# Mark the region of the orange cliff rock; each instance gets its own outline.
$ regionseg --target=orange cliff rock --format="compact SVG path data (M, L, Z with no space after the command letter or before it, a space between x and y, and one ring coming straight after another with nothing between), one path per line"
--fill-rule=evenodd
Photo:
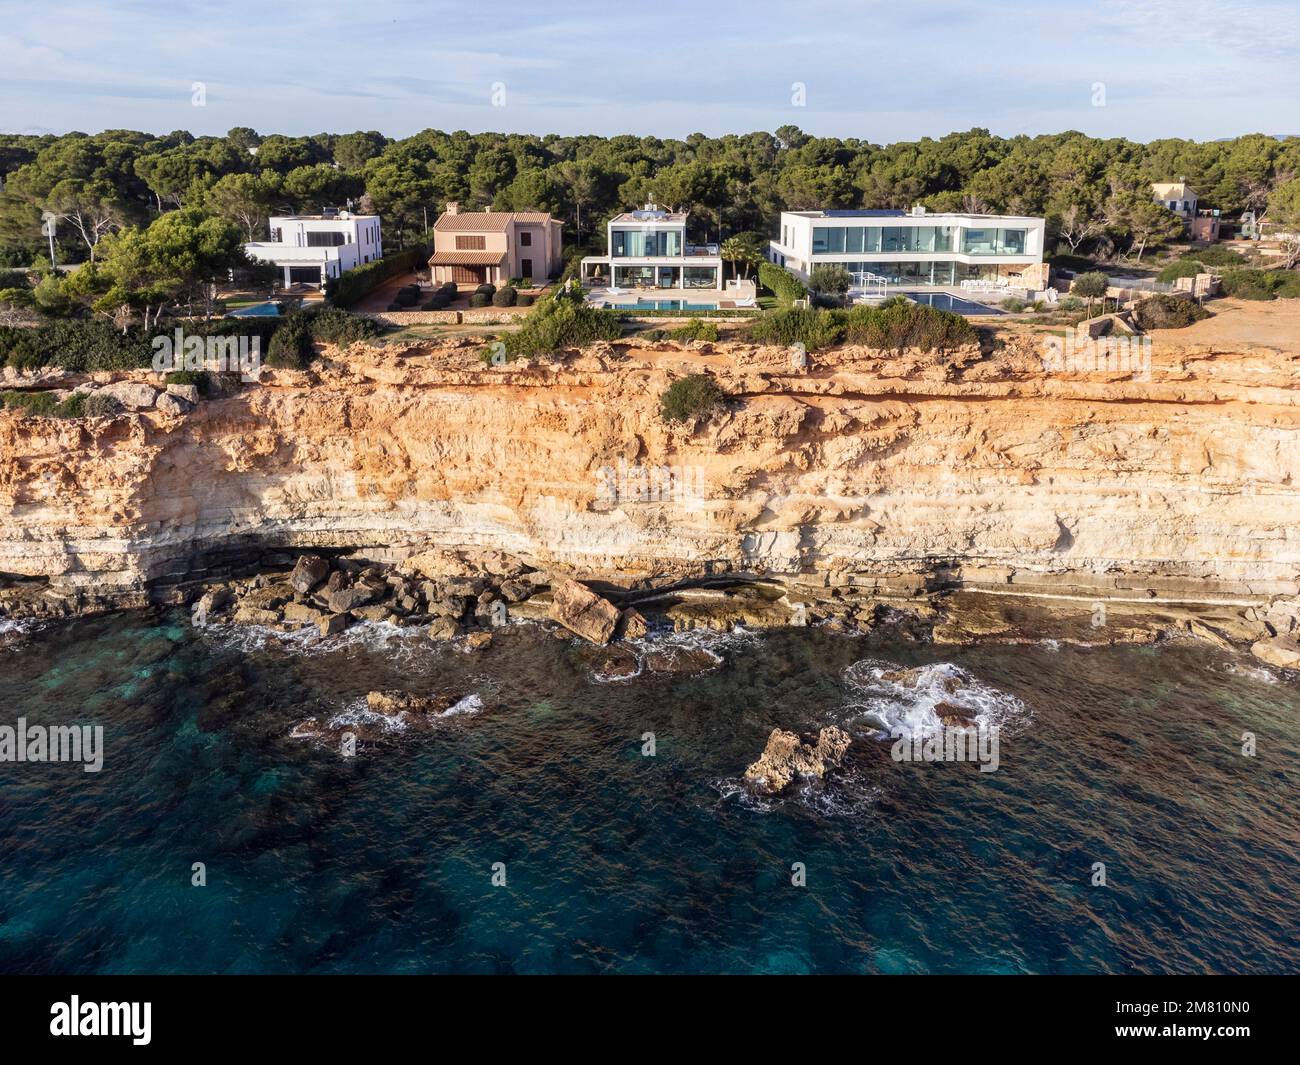
M52 591L133 603L160 582L202 576L242 549L272 546L364 549L380 559L433 548L502 552L537 566L628 586L731 571L826 587L905 591L935 580L1035 592L1245 602L1296 594L1300 560L1300 344L1224 346L1224 317L1156 338L1150 373L1045 371L1040 339L1013 334L987 356L974 349L945 357L847 348L816 355L798 371L783 350L739 344L608 344L550 359L487 368L470 348L415 345L330 352L314 372L263 371L262 382L178 416L157 411L70 422L0 413L0 574L48 579ZM661 421L658 398L674 377L711 372L730 401L709 419L675 426ZM1211 324L1219 333L1199 344L1196 330Z

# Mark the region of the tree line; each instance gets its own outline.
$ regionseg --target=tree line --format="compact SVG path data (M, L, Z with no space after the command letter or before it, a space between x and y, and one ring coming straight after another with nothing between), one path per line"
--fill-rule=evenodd
M61 263L92 262L110 272L82 280L103 300L112 286L140 302L132 275L163 274L158 282L135 277L161 299L184 297L187 282L203 282L225 270L241 241L264 238L267 215L346 205L381 216L390 249L423 244L438 213L453 199L465 209L546 210L565 220L570 249L603 250L605 220L647 200L692 212L692 237L758 246L773 232L781 209L909 207L1044 216L1056 251L1103 258L1140 255L1179 232L1172 215L1150 199L1151 182L1185 180L1199 192L1202 206L1300 223L1300 140L1254 134L1221 141L1096 139L1077 132L1004 138L981 129L883 146L855 138L813 137L791 125L776 130L718 137L546 136L428 130L396 141L374 131L292 137L235 127L222 137L112 130L92 134L0 135L0 267L48 266L48 241L40 229L43 215L56 218L56 257ZM163 231L148 237L159 223L174 215Z

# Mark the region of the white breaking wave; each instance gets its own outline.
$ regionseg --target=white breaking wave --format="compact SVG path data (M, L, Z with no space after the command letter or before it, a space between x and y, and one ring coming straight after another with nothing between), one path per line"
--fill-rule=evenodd
M1005 730L1027 721L1031 713L1020 699L985 684L952 663L940 662L909 669L883 660L867 659L851 664L844 672L844 680L851 693L847 706L852 719L865 720L876 726L884 739L900 735L910 738L935 732L945 727L935 709L942 703L962 710L980 729L996 727Z
M478 694L472 693L464 697L441 714L436 716L434 720L455 715L472 714L477 713L484 708L484 703Z
M426 658L440 649L438 644L429 640L422 627L394 625L390 623L365 621L355 623L343 632L326 637L313 627L284 632L264 626L213 622L194 629L207 641L245 653L260 651L268 647L297 655L316 655L332 653L352 647L363 647L384 653L395 658Z

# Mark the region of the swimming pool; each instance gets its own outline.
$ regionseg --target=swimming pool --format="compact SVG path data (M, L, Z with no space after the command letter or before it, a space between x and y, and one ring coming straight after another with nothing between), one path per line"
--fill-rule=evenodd
M938 292L936 293L907 293L908 298L916 302L921 303L943 310L950 311L964 315L998 315L1003 313L999 310L954 296L948 293Z
M709 311L718 309L717 303L694 303L681 299L642 299L637 300L635 304L625 305L631 308L652 310L688 310Z
M278 316L280 312L278 307L275 303L267 302L240 308L229 312L227 317L245 317Z

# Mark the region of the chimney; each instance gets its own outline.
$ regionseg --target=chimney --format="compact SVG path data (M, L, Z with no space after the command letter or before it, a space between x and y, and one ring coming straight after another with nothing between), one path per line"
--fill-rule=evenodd
M449 201L446 205L446 214L451 215L459 215L459 203L456 201Z

